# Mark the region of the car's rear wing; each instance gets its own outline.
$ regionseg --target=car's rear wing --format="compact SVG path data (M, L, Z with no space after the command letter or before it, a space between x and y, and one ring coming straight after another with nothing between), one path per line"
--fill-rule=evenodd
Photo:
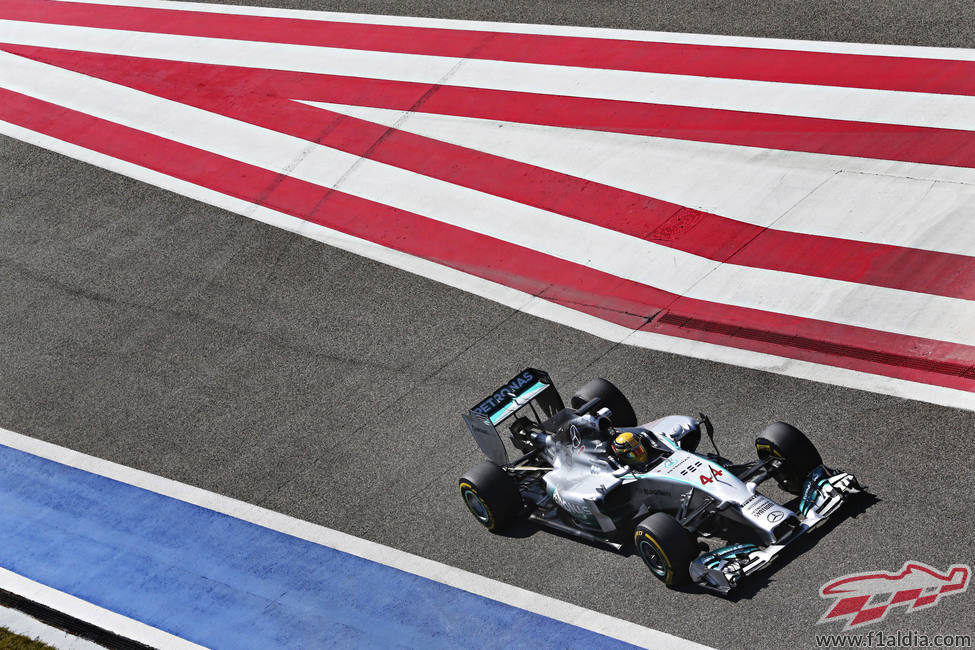
M526 368L475 406L466 414L462 416L475 441L488 458L499 465L508 463L508 455L496 427L524 406L529 405L538 423L552 416L564 407L562 400L547 373L533 368Z

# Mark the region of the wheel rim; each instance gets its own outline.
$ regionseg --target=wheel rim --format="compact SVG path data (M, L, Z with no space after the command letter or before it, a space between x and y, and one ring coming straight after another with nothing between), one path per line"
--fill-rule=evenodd
M464 490L464 499L469 509L472 513L481 523L486 525L490 522L491 516L486 506L479 496L472 490Z
M650 571L662 579L666 576L668 568L666 562L655 546L648 541L642 541L640 547L640 553Z

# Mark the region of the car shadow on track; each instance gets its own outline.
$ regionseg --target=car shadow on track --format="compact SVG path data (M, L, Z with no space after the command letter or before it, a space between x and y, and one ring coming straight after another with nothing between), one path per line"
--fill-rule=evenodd
M584 539L556 529L547 527L539 523L525 519L510 526L503 531L495 533L502 537L517 539L525 539L539 533L551 535L579 544L603 551L626 557L634 554L632 543L624 544L622 548L618 549L612 547L607 544Z
M528 520L518 520L517 522L509 526L502 531L493 532L500 537L504 537L518 539L524 539L532 536L542 528Z

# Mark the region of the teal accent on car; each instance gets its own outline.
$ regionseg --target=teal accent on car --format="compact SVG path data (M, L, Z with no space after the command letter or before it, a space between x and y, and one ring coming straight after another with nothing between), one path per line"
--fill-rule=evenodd
M506 405L496 413L489 418L491 424L496 424L504 419L519 407L518 401L522 401L522 405L543 391L548 385L540 381L538 381L521 394Z

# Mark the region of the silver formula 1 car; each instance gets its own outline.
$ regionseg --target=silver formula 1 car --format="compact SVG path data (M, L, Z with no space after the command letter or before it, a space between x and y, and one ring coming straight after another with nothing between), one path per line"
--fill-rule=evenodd
M744 577L766 566L789 544L836 512L849 496L862 490L853 474L825 467L815 446L796 428L780 421L769 425L755 440L757 460L736 464L716 453L696 453L704 431L714 447L714 431L709 418L672 415L638 426L633 408L620 391L606 379L594 379L576 391L568 409L546 373L529 367L462 416L475 440L488 459L460 478L460 493L473 516L489 530L499 531L523 516L542 525L585 540L621 549L628 537L652 573L671 587L690 581L707 589L727 594ZM793 510L761 494L756 487L771 477L785 490L801 497ZM620 458L618 445L622 438L639 443L640 456ZM512 462L497 427L508 420L508 439L522 455ZM713 536L738 542L712 550L697 538Z

